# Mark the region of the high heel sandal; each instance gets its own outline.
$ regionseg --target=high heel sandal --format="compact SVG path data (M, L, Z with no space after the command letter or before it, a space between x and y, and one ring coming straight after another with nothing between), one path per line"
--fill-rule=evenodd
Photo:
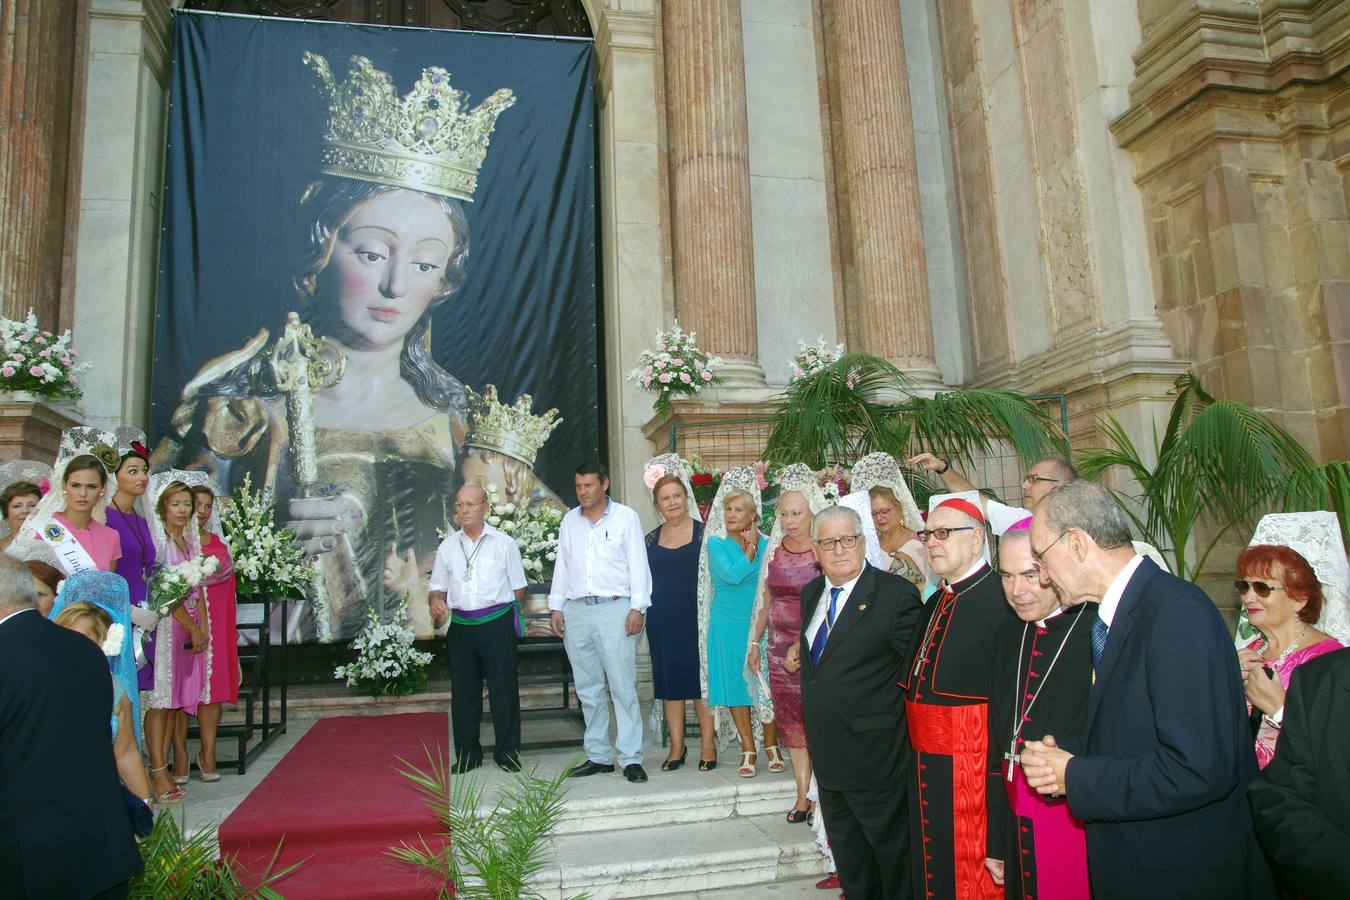
M800 810L794 807L787 812L786 817L786 821L791 824L799 824L807 821L810 815L810 810Z
M189 760L189 768L188 772L180 776L175 772L171 772L171 777L174 784L181 787L186 785L190 782L191 763ZM175 753L175 768L176 766L176 755ZM168 768L167 763L165 768Z
M220 781L221 777L218 771L207 772L201 762L200 752L193 758L196 764L202 781L208 783L212 783Z
M741 756L741 763L738 769L738 775L743 778L748 778L753 777L757 774L756 765L757 753L754 751L742 751Z
M717 765L717 759L704 759L700 758L698 762L698 770L701 772L707 772L716 769Z
M768 772L775 774L785 771L786 766L781 755L781 749L779 745L766 747L766 753L769 759Z
M678 758L672 758L665 760L661 766L661 771L669 772L677 770L683 765L687 757L687 746Z
M182 788L175 786L168 790L163 792L154 791L154 796L155 802L160 806L177 804L183 799L186 793ZM152 780L155 772L167 772L168 764L164 766L150 769L149 772Z

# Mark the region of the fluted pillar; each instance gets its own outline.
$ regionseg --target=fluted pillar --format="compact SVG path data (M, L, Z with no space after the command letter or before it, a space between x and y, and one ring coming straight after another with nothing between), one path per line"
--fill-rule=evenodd
M899 3L874 0L823 0L823 28L830 83L832 132L844 275L849 347L880 355L908 370L922 381L937 383L913 130Z
M668 155L675 308L682 327L697 332L700 346L726 360L722 373L728 388L764 386L764 375L758 361L746 101L740 0L683 0L663 3L662 36L668 137Z
M78 184L78 150L72 152L72 106L82 91L82 73L77 71L77 38L84 5L73 0L6 0L0 4L0 223L0 299L5 316L22 316L30 306L36 310L42 327L54 329L61 325L62 276L67 262L67 230L73 231L73 216L67 216L70 186Z

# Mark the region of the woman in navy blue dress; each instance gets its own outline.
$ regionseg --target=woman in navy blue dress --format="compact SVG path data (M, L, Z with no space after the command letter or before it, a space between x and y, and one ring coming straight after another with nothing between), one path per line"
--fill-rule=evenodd
M671 739L670 752L661 769L673 772L683 764L688 753L685 744L686 701L693 700L700 728L700 771L708 771L716 767L715 736L712 715L700 695L697 607L698 564L703 525L690 514L691 505L687 487L677 473L656 476L652 485L653 499L665 521L646 537L648 561L652 577L652 604L647 614L646 627L652 664L654 696L662 701Z

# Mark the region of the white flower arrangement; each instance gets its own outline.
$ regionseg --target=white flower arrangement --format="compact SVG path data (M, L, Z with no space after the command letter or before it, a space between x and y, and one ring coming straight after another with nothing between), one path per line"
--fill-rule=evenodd
M533 508L523 508L501 499L496 483L485 486L489 500L488 523L514 539L519 549L527 579L534 584L551 581L557 554L558 539L563 513L550 505Z
M125 630L123 625L119 623L113 623L110 627L101 646L102 651L107 658L115 657L120 655L125 635Z
M407 598L405 594L393 622L381 624L374 610L370 611L367 625L350 645L359 653L355 662L334 668L334 677L361 692L375 696L387 694L409 695L425 688L427 679L426 668L434 658L431 653L416 650L414 644L415 635L407 623Z
M221 521L236 573L238 594L242 597L268 596L275 598L310 596L317 570L313 560L307 557L294 531L277 526L274 521L274 498L268 490L252 490L250 477L246 475L242 484L233 491L228 501L221 503ZM325 614L318 621L328 621Z
M176 564L157 566L148 587L149 607L155 614L161 617L168 615L191 594L198 589L206 578L218 571L220 563L212 556L199 556Z
M654 407L658 415L669 412L671 399L676 396L695 396L706 387L719 381L713 370L723 362L720 358L709 356L697 347L694 332L684 332L676 321L672 330L657 332L655 350L645 350L639 355L638 366L628 373L628 379L656 396Z
M792 370L789 379L789 384L818 373L840 359L845 354L845 346L842 342L831 347L821 334L813 345L803 340L798 341L798 351L790 360Z
M3 348L3 357L0 361L0 389L8 391L26 391L51 399L77 399L83 394L76 378L76 372L83 367L76 364L76 352L71 346L71 335L68 329L59 335L40 329L34 312L31 308L23 321L0 317L0 344Z

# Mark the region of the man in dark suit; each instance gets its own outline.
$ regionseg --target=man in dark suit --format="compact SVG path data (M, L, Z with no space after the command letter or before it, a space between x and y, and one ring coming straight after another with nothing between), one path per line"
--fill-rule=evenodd
M854 510L833 506L816 515L813 525L814 550L824 572L802 590L802 699L805 728L819 790L821 811L845 896L851 900L889 900L911 896L908 847L909 835L905 784L908 752L904 737L902 680L923 609L917 590L908 581L865 564L862 524Z
M1071 811L1085 823L1093 898L1184 897L1263 898L1273 896L1272 880L1252 831L1245 791L1257 768L1237 660L1226 626L1210 599L1197 586L1171 576L1133 550L1128 521L1110 492L1090 482L1074 481L1055 488L1038 504L1031 532L1032 554L1068 603L1097 602L1100 610L1091 634L1094 672L1084 736L1057 746L1053 735L1026 744L1020 758L1029 784L1045 795L1064 795Z
M1249 795L1257 837L1279 875L1298 895L1309 900L1342 900L1350 895L1350 769L1347 765L1347 750L1350 746L1350 648L1316 658L1296 667L1286 699L1284 716L1274 758L1250 786Z
M125 897L128 880L142 868L112 749L111 722L113 690L107 662L100 649L85 636L53 624L37 613L34 581L24 563L0 553L0 749L0 895L31 900Z

